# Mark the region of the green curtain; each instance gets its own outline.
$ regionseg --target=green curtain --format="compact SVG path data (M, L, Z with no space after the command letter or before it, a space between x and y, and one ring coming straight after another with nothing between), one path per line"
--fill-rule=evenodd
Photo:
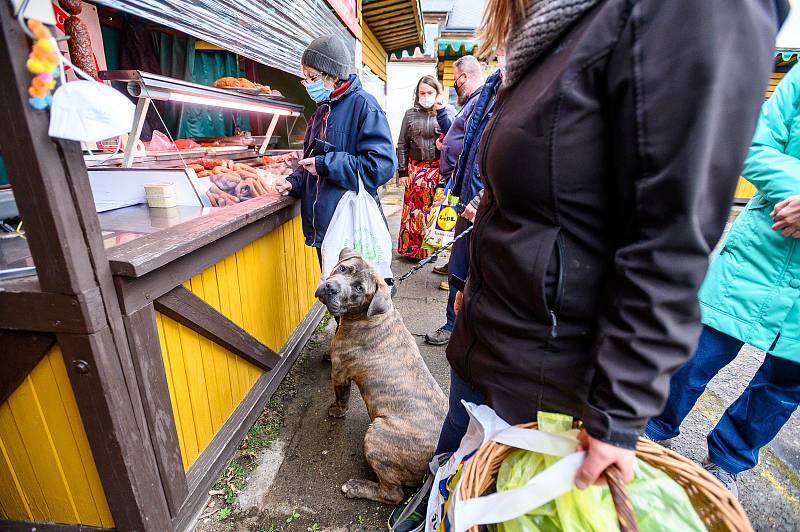
M248 112L233 111L220 108L213 108L202 106L184 105L178 132L180 138L218 136L228 136L234 134L236 124L241 131L250 131L250 118ZM237 77L243 76L238 67L236 56L230 52L218 51L199 51L194 54L193 69L190 79L195 83L206 85L211 85L217 78L230 76Z
M195 47L196 41L194 37L177 36L159 32L153 32L153 46L160 60L162 75L186 80L203 85L211 85L217 78L229 76L238 77L242 76L234 54L224 51L197 51ZM229 136L235 132L234 123L243 131L250 130L249 114L220 108L186 104L172 104L165 107L164 120L171 132L176 132L176 138L187 138Z

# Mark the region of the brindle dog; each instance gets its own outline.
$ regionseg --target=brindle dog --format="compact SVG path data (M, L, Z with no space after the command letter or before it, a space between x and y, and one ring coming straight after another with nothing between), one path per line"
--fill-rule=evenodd
M403 486L413 486L418 483L425 472L436 445L439 431L447 411L447 399L425 364L415 341L392 303L389 287L372 266L354 251L347 248L341 251L338 263L331 274L318 288L315 294L333 315L342 318L331 346L332 379L336 399L327 412L334 418L344 417L347 411L352 381L356 383L367 407L371 422L364 439L364 453L367 462L377 475L379 482L353 478L341 487L347 498L363 498L390 504L399 503L403 497Z

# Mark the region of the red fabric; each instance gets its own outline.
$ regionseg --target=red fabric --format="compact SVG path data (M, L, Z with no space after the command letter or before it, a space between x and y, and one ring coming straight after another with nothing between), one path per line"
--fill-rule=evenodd
M331 95L330 99L333 100L344 94L350 87L352 83L352 81L347 81L347 82L343 84L332 92Z

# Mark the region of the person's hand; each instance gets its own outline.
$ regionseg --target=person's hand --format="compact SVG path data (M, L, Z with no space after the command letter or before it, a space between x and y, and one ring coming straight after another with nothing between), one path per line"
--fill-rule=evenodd
M623 481L628 484L633 478L635 458L635 451L621 448L601 441L591 437L584 428L579 434L579 450L585 450L587 453L584 460L575 477L575 484L578 489L584 489L593 484L606 484L603 474L609 465L616 465L622 473Z
M317 176L318 174L316 167L316 159L313 157L300 160L298 164L301 166L312 175Z
M437 111L445 107L444 95L443 94L439 94L436 98L433 108L436 112Z
M408 186L410 182L410 177L408 176L401 176L399 179L399 184L404 188Z
M800 238L800 195L794 195L776 204L771 213L774 223L772 227L775 230L782 230L781 234L786 237Z
M443 144L441 140L442 139L437 138L435 142L436 149L440 151L442 150Z
M462 304L463 298L463 294L461 291L457 291L454 302L454 313L457 315L459 311Z
M278 179L274 184L275 189L280 195L285 196L289 195L292 189L292 184L288 180L284 179Z
M471 222L475 222L474 221L476 214L476 209L471 203L466 205L464 212L462 213L462 217Z

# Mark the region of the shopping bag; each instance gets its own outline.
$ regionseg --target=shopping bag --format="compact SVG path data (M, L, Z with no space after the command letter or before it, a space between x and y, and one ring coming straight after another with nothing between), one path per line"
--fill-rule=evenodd
M553 435L512 426L500 418L490 407L462 401L470 419L467 431L457 451L437 470L428 504L426 520L426 532L443 532L462 531L477 523L470 522L479 519L480 513L487 510L482 505L472 509L472 501L458 501L458 493L461 482L461 474L466 464L480 447L489 441L495 441L516 447L531 450L543 449L552 454L562 456L574 451L578 440L560 435ZM494 523L500 521L485 521L485 523Z
M431 214L430 222L423 240L422 248L435 251L449 244L455 237L455 228L458 216L458 213L456 209L459 198L451 195L452 184L452 180L448 180L441 194L441 198L438 189L434 200L434 204Z
M578 430L572 429L555 433L542 430L508 426L488 405L476 406L462 401L470 417L468 430L452 460L439 468L435 478L427 512L426 531L463 532L476 525L503 524L498 528L501 532L555 530L577 531L615 529L616 514L606 488L593 487L585 491L574 490L574 478L585 457L584 451L576 451ZM637 459L634 481L627 487L641 530L663 530L660 525L668 521L675 530L699 531L704 529L683 489L664 473ZM502 465L495 493L465 500L460 499L461 475L465 465L480 447L490 440L544 456L543 463L533 454L511 454ZM559 509L559 520L556 526L547 527L548 523L538 519L537 513L551 515L554 507ZM551 508L545 507L553 501L557 501ZM559 499L565 495L573 495L565 499ZM525 474L533 470L533 476ZM561 416L549 414L551 418Z
M348 247L353 249L374 266L383 278L391 278L392 240L384 217L374 198L367 192L359 174L358 179L358 192L348 191L341 198L334 212L321 246L322 264L322 279L327 278L339 260L339 254L342 249Z

